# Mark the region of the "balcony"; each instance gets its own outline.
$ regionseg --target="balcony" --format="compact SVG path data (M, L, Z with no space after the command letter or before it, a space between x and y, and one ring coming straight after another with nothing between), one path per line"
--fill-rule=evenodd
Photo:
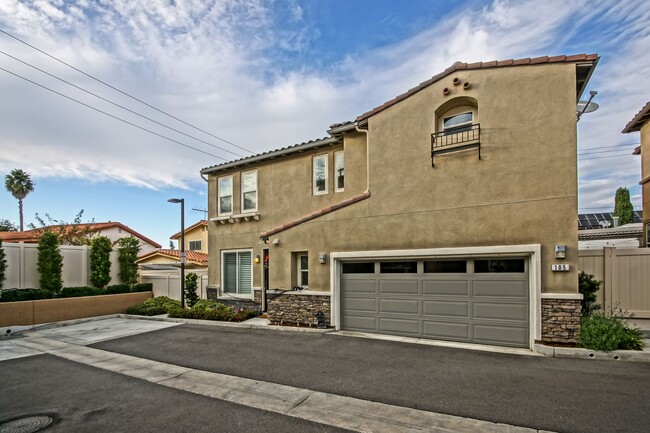
M478 159L481 160L480 151L480 124L469 125L458 128L435 133L431 135L431 149L432 167L435 167L434 162L434 156L443 154L471 149L478 149Z

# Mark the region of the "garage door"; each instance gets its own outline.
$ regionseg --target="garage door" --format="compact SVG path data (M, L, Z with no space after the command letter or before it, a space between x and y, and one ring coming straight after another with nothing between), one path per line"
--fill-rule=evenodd
M529 297L528 260L524 258L470 258L443 260L434 259L345 262L341 263L341 328L345 330L517 347L529 347Z

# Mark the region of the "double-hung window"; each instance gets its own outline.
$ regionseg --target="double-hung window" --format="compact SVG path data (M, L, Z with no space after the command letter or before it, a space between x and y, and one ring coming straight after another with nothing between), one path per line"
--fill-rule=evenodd
M307 288L309 283L309 279L308 278L309 274L308 267L308 254L302 254L297 257L298 261L297 266L298 270L298 274L297 278L298 286L305 288Z
M242 295L250 295L252 292L252 251L248 250L242 250L238 251L226 251L222 252L222 289L224 293Z
M313 158L313 195L327 194L328 190L328 155L320 155Z
M202 247L202 241L198 240L199 241L189 241L189 250L192 251L200 251Z
M218 179L218 215L231 215L233 212L233 179L232 175L230 176L222 177Z
M242 205L241 213L257 212L257 196L258 198L257 189L257 171L253 171L243 172L241 175L241 191L242 197L241 201Z
M345 178L344 175L344 151L334 152L334 164L335 188L335 192L340 192L344 191Z

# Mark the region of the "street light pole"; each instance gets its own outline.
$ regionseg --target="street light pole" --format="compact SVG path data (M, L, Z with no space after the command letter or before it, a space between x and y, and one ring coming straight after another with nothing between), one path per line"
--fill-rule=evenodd
M171 198L167 202L174 203L180 203L181 207L181 223L180 256L180 265L181 273L180 277L181 281L181 291L180 295L181 301L181 306L184 310L185 306L184 292L185 290L185 264L186 260L184 238L184 199Z

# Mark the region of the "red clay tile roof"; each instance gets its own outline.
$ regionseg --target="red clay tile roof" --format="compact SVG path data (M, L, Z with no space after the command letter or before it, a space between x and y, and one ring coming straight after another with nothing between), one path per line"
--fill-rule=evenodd
M622 131L622 133L628 133L632 132L639 131L644 124L650 119L650 100L636 115L625 127ZM640 155L640 149L638 153Z
M185 228L185 233L187 233L191 231L200 226L208 226L208 221L206 220L202 220L194 224L189 227ZM170 235L170 239L176 239L180 238L181 234L181 232L177 232L177 233L171 236Z
M160 255L180 261L180 250L162 249L158 249L142 256L138 258L137 263L145 259L156 255ZM199 263L208 263L208 254L203 253L195 251L185 251L187 260L192 262Z
M21 232L0 232L0 240L8 242L14 242L37 243L43 232L49 228L56 227L58 228L75 227L87 228L92 231L100 231L106 229L117 227L146 242L157 248L161 248L161 245L135 231L122 223L116 222L103 222L99 223L70 224L63 226L49 226Z
M387 102L357 117L357 122L362 121L407 98L456 71L462 70L486 69L490 68L540 64L547 63L554 63L573 62L588 61L596 63L600 57L596 54L580 54L576 55L566 56L563 55L551 57L545 56L534 58L509 59L508 60L470 63L456 62L444 71L421 83L415 87Z
M312 220L321 216L369 198L371 194L369 190L361 194L352 197L341 202L327 207L284 224L283 225L262 233L260 236L261 239L267 239L268 237L295 226L307 221Z

